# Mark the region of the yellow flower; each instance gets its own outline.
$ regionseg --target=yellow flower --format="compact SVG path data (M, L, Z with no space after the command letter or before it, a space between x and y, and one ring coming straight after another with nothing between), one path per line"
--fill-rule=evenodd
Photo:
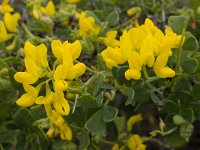
M142 121L143 119L141 114L136 114L138 115L134 115L129 118L127 124L127 128L129 132L132 130L134 124L136 124L138 122Z
M82 12L79 16L79 22L80 32L80 36L82 36L89 35L87 36L93 35L97 35L100 31L100 26L96 24L94 18L90 16L88 18L84 12Z
M141 58L139 54L140 53L138 53L134 51L133 51L129 54L128 61L129 65L130 69L129 69L125 72L125 76L127 80L133 79L138 80L139 80L141 76L141 72L140 72L142 65Z
M79 63L74 65L69 69L69 73L66 74L66 79L68 80L72 80L78 77L79 76L83 75L85 73L86 69L86 68L85 64L81 63Z
M42 16L41 8L37 5L35 4L33 7L32 13L33 17L37 18L35 19L40 19Z
M1 20L0 22L0 35L1 39L0 37L0 43L5 42L12 38L12 35L7 33L7 31L3 22Z
M117 47L121 44L120 43L119 41L115 39L117 35L117 31L114 30L112 31L107 32L106 37L102 38L103 41L107 47Z
M7 46L6 49L9 53L10 52L15 48L16 44L17 38L15 38L10 45Z
M114 48L108 47L108 48L102 51L101 54L102 57L106 63L106 66L111 69L112 67L116 67L119 65L117 64L121 64L125 63L126 60L125 59L122 55L121 51L118 47Z
M149 66L147 67L152 67L154 63L155 58L154 56L155 50L156 52L158 48L157 46L157 42L153 37L152 35L148 35L143 41L143 44L142 44L140 52L142 64L145 65Z
M77 59L80 55L82 47L79 41L75 41L73 44L67 42L69 41L65 41L62 45L61 41L57 40L53 40L51 45L53 54L54 54L57 59L57 61L60 65L57 66L55 71L54 78L57 82L58 84L58 80L63 80L67 79L68 80L72 80L77 77L82 75L85 71L86 70L86 66L82 63L78 63L74 65L73 64L73 60ZM65 81L59 81L59 83L65 84L65 85L67 84L63 82ZM56 85L58 85L57 83Z
M39 78L38 71L40 70L39 67L38 68L35 62L34 62L32 58L28 57L30 58L25 58L24 63L25 61L26 70L28 71L24 72L17 72L14 76L15 80L20 83L30 84L34 84L38 79Z
M129 33L125 30L123 33L123 34L120 38L120 47L122 56L127 60L131 51L132 51L133 47L130 34L127 34Z
M175 76L175 71L170 68L166 66L168 59L169 55L168 53L164 53L158 56L154 65L154 71L157 76L161 78L164 78L171 77Z
M23 95L16 101L17 105L24 107L28 107L32 106L35 102L37 98L38 94L38 89L35 88L27 84L23 84L23 86L25 90L26 92L28 92Z
M6 13L10 13L14 11L14 10L9 4L9 0L3 0L2 4L0 6L0 12L4 14Z
M48 68L48 62L46 56L47 58L47 49L45 45L43 44L41 44L37 46L35 46L28 41L25 44L24 49L25 57L29 57L33 59L37 66L39 66L39 67L44 69L47 68Z
M119 150L119 145L118 144L114 144L112 147L112 150Z
M45 104L44 107L45 105L45 110L47 113L47 115L49 118L59 129L60 135L62 137L60 138L64 140L65 139L69 141L72 139L72 132L70 128L64 121L64 120L60 114L53 110L51 104Z
M12 15L13 14L7 13L4 15L4 22L7 29L12 32L16 32L17 30L18 24L19 26L18 21L21 17L19 13L16 13Z
M118 67L118 65L124 63L128 60L129 68L125 73L126 80L132 79L137 80L141 78L141 70L142 66L147 66L151 69L153 67L156 75L162 78L171 77L175 76L175 72L169 68L164 66L167 64L168 57L172 55L172 49L177 47L184 42L180 43L183 36L175 34L170 27L166 28L164 33L157 27L154 24L151 20L147 18L144 24L133 28L127 31L125 30L120 38L120 45L112 48L109 47L101 52L101 55L106 64L107 67L111 69L113 67ZM114 32L109 37L113 39ZM160 65L161 57L164 59ZM122 62L121 56L123 58Z
M128 146L130 150L146 150L146 146L142 143L142 140L139 135L135 134L131 136L128 141Z
M61 139L70 141L72 138L72 132L70 127L65 123L66 124L63 124L60 128L60 135Z
M136 15L141 13L141 8L139 7L133 7L127 10L127 15L130 16Z
M35 103L38 104L50 104L54 99L55 101L56 96L55 98L55 93L51 91L49 86L50 85L46 84L46 96L44 97L45 96L40 96L36 99Z
M43 13L51 17L52 16L55 14L55 7L54 3L50 0L45 7L42 7L40 8L42 12Z
M25 58L24 63L25 61L26 72L17 72L14 77L16 81L20 83L33 84L38 80L38 78L45 76L48 72L48 62L46 57L47 51L46 45L42 44L38 46L35 46L31 44L31 43L27 41L24 48Z
M52 103L57 113L59 113L61 115L68 115L70 111L70 107L67 101L64 97L64 93L60 91L59 91L55 93L54 101L52 101Z
M66 60L66 62L69 58L70 59L68 54L70 54L73 60L77 59L80 55L82 47L80 41L77 40L73 43L68 43L68 41L66 41L63 43L59 40L53 40L51 44L52 51L54 55L57 59L58 63L63 63L63 58L67 59Z
M64 91L68 88L68 84L64 79L62 80L55 80L54 85L55 91Z

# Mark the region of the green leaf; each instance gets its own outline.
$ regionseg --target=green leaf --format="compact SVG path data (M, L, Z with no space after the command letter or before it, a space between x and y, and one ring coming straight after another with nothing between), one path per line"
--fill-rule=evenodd
M52 150L76 150L77 149L75 144L70 142L68 142L65 140L55 139L54 141L53 139Z
M190 91L190 83L188 78L184 76L179 76L181 77L177 78L174 84L173 88L174 92L185 91Z
M16 114L14 117L14 121L19 128L32 129L36 128L33 126L32 125L32 124L34 121L33 115L31 113L28 109L22 108L24 109L20 109Z
M104 99L104 92L101 92L97 97L97 98L96 102L98 107L101 107L102 104Z
M3 102L5 103L0 103L0 119L2 120L6 119L9 115L10 110L12 106L12 103L10 102Z
M37 136L37 140L38 144L40 150L47 150L48 148L48 143L46 138L45 137L45 133L43 133L43 131L39 129L36 136Z
M186 122L186 121L181 115L177 115L177 114L173 116L173 120L174 124L179 125L180 125Z
M2 59L0 57L0 70L4 68L7 68L8 67L6 62Z
M89 146L90 140L89 135L87 133L83 132L82 133L80 137L79 150L84 150Z
M88 37L84 36L82 39L81 43L83 46L83 50L87 53L85 54L90 54L94 52L94 46L92 42Z
M101 88L102 84L103 86L104 80L104 75L99 75L97 79L93 93L94 96L96 97L96 96L99 92Z
M200 100L200 84L196 84L193 88L192 91L192 95L195 100Z
M105 129L106 125L103 119L102 112L101 110L98 110L96 113L89 118L85 125L85 128L89 130L91 132L95 134L100 134L105 132Z
M193 109L189 107L190 108L187 108L181 109L181 114L185 119L191 123L193 123L195 121L195 117L194 114Z
M122 85L122 84L127 82L127 81L124 74L125 72L128 68L127 66L122 66L117 68L115 67L112 68L112 73L119 84ZM128 82L130 82L129 80Z
M10 80L6 79L4 79L0 77L0 90L7 90L12 87L11 86Z
M93 17L95 21L95 23L99 24L100 26L101 22L101 21L92 11L86 10L85 12L87 17Z
M195 117L197 120L200 120L200 110L199 107L200 109L200 104L196 103L198 104L194 103L191 105L191 106L193 110Z
M197 59L193 58L187 58L181 61L181 66L186 73L188 74L192 74L196 71L198 67L198 63Z
M103 120L106 122L110 122L114 120L117 115L118 111L118 109L114 107L110 106L105 106L104 108L103 106L102 112L103 116Z
M0 129L0 143L6 142L17 136L17 134L20 132L13 130L2 129L1 131Z
M119 13L116 11L112 12L104 19L109 22L107 23L111 26L117 25L119 22Z
M88 115L86 111L81 107L77 107L75 110L75 112L70 114L67 118L66 116L66 121L71 123L75 126L77 126L81 128L83 128L85 125L86 120L87 122L87 115Z
M198 42L195 36L193 36L190 32L186 32L183 34L187 37L186 38L182 47L183 50L192 51L196 51L197 50L199 46L198 47Z
M86 108L97 108L97 106L96 99L89 94L84 94L80 96L77 101L78 101L78 103L81 107Z
M176 95L179 100L180 98L180 106L181 108L185 108L189 106L191 104L191 100L192 102L193 100L191 93L188 91L182 91L184 90L177 92Z
M179 131L181 136L188 142L190 137L191 137L192 133L193 133L194 127L191 123L184 123L186 124L182 124L180 127L180 130Z
M135 89L135 93L134 100L131 105L135 106L136 103L141 104L146 102L150 100L151 100L150 95L150 94L149 90L145 87L140 87L142 88Z
M114 122L117 128L118 134L120 134L123 130L125 128L126 120L124 116L120 117L116 116Z
M161 101L159 97L153 92L152 91L150 95L152 100L155 104L157 104L161 102Z
M179 109L178 105L173 101L169 100L165 102L163 107L166 112L172 113L176 114L179 113Z
M186 28L188 24L188 18L184 16L170 16L168 20L168 24L172 29L175 33L180 34L178 35L182 34L184 28Z
M128 99L126 101L125 105L128 105L133 103L134 99L135 92L133 88L129 88L128 91Z

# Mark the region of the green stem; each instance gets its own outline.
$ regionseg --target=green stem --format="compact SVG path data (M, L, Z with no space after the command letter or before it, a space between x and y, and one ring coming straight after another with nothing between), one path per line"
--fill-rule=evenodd
M83 89L93 82L94 80L97 76L96 74L92 76L81 88L82 89Z
M143 71L145 80L148 80L149 76L148 78L148 74L145 66L143 66Z
M100 150L100 148L99 148L93 143L91 143L92 147L96 150Z
M181 36L181 39L177 49L176 50L176 56L177 54L176 61L176 69L175 67L176 72L179 72L180 70L180 64L182 52L182 45L184 38L184 34L186 30L187 26L186 22L185 22Z
M99 141L106 144L110 145L114 145L115 143L111 141L103 140L105 139L100 139Z
M22 26L24 30L29 37L33 39L34 38L36 37L32 34L24 23L22 23Z

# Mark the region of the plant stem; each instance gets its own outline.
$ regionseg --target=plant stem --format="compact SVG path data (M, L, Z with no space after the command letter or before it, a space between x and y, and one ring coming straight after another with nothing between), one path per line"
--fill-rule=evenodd
M24 23L22 23L22 26L24 30L29 37L33 39L34 38L36 37L32 34Z
M182 31L181 38L180 42L177 49L176 50L176 56L177 54L176 61L176 69L175 67L176 72L179 72L180 70L180 64L182 52L182 48L181 47L183 43L184 38L184 34L186 30L187 27L186 20Z
M106 144L110 145L114 145L115 143L111 141L103 140L105 139L100 139L99 141Z
M143 66L143 71L145 80L148 80L148 74L145 66Z

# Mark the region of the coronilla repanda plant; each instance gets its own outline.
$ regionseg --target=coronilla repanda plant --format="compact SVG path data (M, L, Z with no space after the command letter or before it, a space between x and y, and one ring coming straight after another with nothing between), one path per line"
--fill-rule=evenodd
M158 77L163 78L171 77L175 76L175 71L170 68L166 66L168 59L172 54L172 48L177 48L181 41L181 35L175 34L169 26L165 30L165 34L157 27L153 23L150 19L147 18L144 24L133 28L127 31L125 30L120 38L120 42L119 46L112 47L108 47L101 52L101 57L102 56L108 68L119 67L117 66L123 64L128 61L129 69L125 71L125 76L127 80L133 79L138 81L141 77L141 73L142 67L148 66L149 68L153 68L154 72Z
M25 56L24 61L26 69L25 72L17 72L14 77L16 81L23 84L24 89L26 93L21 96L16 102L20 106L25 107L29 107L35 104L40 105L44 105L45 110L48 117L51 122L50 128L47 135L51 137L60 133L61 139L72 140L72 132L70 128L64 120L62 116L67 116L70 112L70 106L66 98L64 93L70 85L70 81L85 73L86 66L82 63L73 64L73 61L77 59L80 55L82 47L79 41L75 41L74 43L70 43L66 40L63 44L60 40L53 40L51 44L51 48L53 53L56 58L52 70L48 64L47 55L47 47L43 44L36 46L27 41L24 47L24 54ZM39 94L41 90L45 90L46 95L41 95Z

